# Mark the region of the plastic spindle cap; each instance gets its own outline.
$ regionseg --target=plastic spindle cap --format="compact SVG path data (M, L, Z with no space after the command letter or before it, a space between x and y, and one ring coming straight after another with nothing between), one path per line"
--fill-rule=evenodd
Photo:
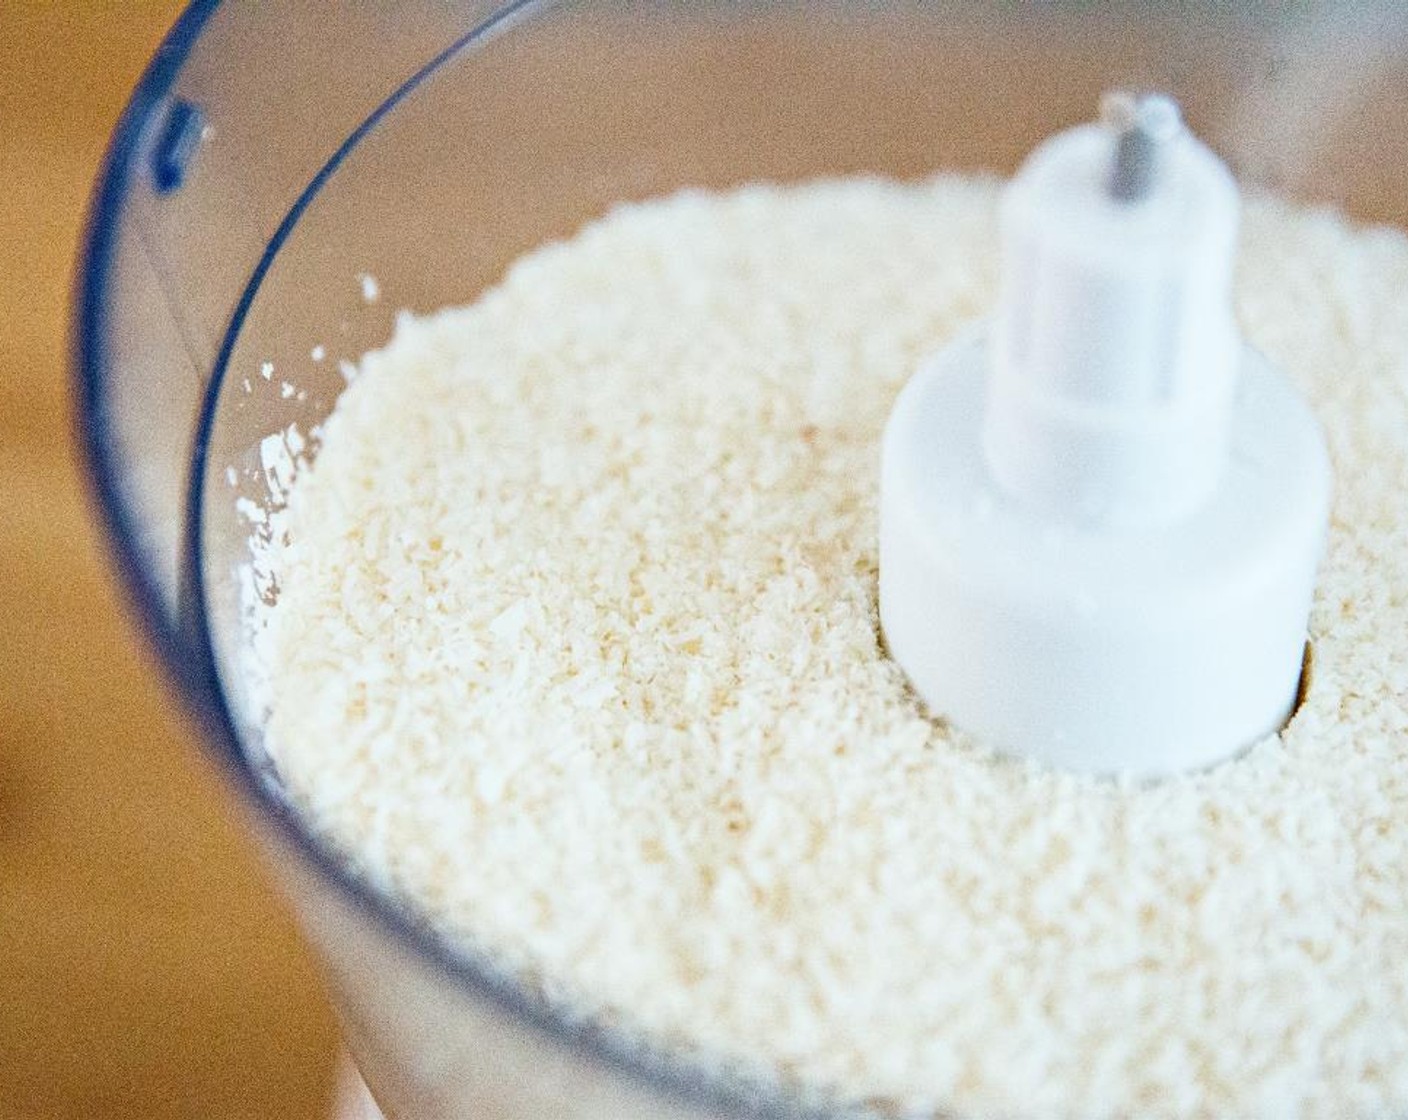
M1324 443L1314 418L1279 372L1241 341L1233 318L1231 290L1238 217L1238 189L1223 164L1183 128L1177 106L1165 96L1118 94L1105 98L1101 123L1072 129L1041 144L1007 189L1002 206L1002 286L995 318L929 361L900 394L884 437L880 514L880 615L887 646L929 708L999 749L1078 770L1165 773L1212 764L1282 725L1297 695L1314 581L1328 521L1330 474Z

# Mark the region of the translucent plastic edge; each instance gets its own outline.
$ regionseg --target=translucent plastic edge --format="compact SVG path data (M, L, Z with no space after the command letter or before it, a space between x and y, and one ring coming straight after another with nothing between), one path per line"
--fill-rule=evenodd
M208 734L213 714L206 702L212 682L190 658L178 630L166 624L162 596L142 559L138 532L117 482L121 468L112 436L108 393L110 361L107 298L119 233L136 169L143 135L155 119L208 20L221 0L193 0L173 25L148 64L114 128L91 196L74 277L74 309L70 333L71 373L75 394L72 421L91 497L111 555L146 638L156 647L162 663Z
M188 479L178 627L165 623L161 596L142 559L134 523L121 495L106 396L109 361L105 299L124 210L137 168L141 138L161 107L220 0L192 0L158 48L115 127L93 195L79 259L72 350L76 397L75 425L89 483L115 564L146 636L214 754L265 823L310 866L376 924L437 969L453 976L469 993L543 1033L549 1039L646 1087L703 1110L748 1120L823 1120L834 1111L788 1103L771 1090L715 1074L647 1039L590 1022L568 1020L531 989L464 951L455 951L369 885L347 874L342 858L307 829L292 808L270 794L244 752L219 678L206 609L202 532L207 456L221 389L236 342L263 281L301 217L342 164L383 119L441 67L526 14L554 6L560 0L512 0L445 48L395 90L348 136L303 190L267 244L231 316L202 402Z

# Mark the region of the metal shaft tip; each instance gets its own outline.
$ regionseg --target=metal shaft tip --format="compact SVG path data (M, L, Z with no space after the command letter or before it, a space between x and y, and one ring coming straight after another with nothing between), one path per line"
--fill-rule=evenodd
M1166 149L1182 131L1182 119L1178 104L1170 97L1160 94L1138 94L1126 91L1113 91L1102 98L1100 108L1101 121L1115 134L1114 158L1108 182L1108 192L1115 201L1128 203L1139 201L1148 196L1158 178Z

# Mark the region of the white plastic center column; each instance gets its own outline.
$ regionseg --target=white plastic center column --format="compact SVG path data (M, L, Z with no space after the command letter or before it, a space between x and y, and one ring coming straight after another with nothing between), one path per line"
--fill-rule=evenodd
M1058 134L1035 151L1007 190L1002 209L1003 282L994 320L954 343L915 376L899 398L885 436L881 502L880 609L886 644L932 712L999 749L1080 770L1162 773L1211 764L1282 726L1297 695L1314 581L1328 517L1329 465L1317 424L1282 376L1240 340L1231 305L1239 204L1235 182L1217 158L1183 129L1176 106L1166 98L1117 95L1107 99L1103 122Z
M995 325L984 447L996 480L1011 493L1039 506L1050 516L1085 522L1145 524L1171 521L1206 501L1224 468L1240 342L1232 315L1231 290L1239 200L1233 178L1209 151L1182 133L1177 107L1164 97L1142 100L1112 98L1111 125L1072 129L1039 147L1006 192L1003 217L1004 286Z

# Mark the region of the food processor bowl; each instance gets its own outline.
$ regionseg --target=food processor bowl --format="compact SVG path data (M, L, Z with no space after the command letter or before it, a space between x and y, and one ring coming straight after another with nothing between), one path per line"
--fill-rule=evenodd
M1192 127L1226 158L1246 186L1334 204L1359 220L1408 225L1405 14L1392 4L1261 4L907 3L591 2L428 0L373 5L311 0L291 6L197 0L168 34L117 126L95 196L80 269L75 347L81 435L112 548L151 639L229 779L324 964L355 1061L390 1119L839 1116L825 1097L782 1082L762 1084L600 1023L568 1019L531 988L445 943L351 873L286 803L266 763L242 668L241 588L260 511L279 501L291 452L316 453L316 429L345 388L344 364L388 340L397 312L472 302L522 252L568 234L617 203L687 188L859 173L915 178L940 169L1010 173L1037 140L1089 116L1109 87L1159 88L1178 98Z

